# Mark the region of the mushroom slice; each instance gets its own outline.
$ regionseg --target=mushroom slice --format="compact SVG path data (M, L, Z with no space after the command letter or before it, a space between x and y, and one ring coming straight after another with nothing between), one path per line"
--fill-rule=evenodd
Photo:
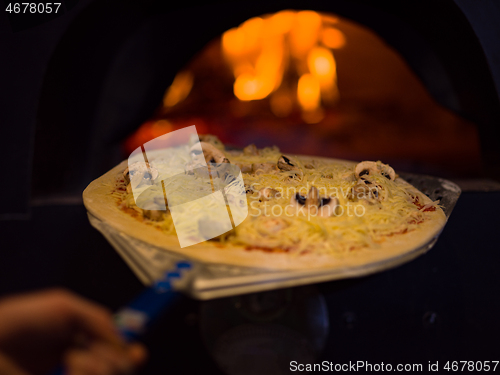
M305 197L298 193L294 194L291 198L290 204L293 209L297 212L301 211L306 212L310 215L324 217L328 217L334 215L336 207L337 207L339 202L336 197L320 197L319 192L317 188L313 186Z
M301 170L298 167L296 162L295 162L290 158L282 154L277 163L277 167L281 170L284 171L293 171L297 170L297 171Z
M224 153L211 144L206 142L196 142L190 149L190 153L192 160L186 164L185 169L185 174L195 174L196 170L205 168L211 163L213 168L215 164L230 163L230 161L225 157ZM202 170L197 170L199 174L206 175L200 171Z
M287 172L294 172L294 175L300 179L303 177L303 173L301 169L298 167L297 163L288 157L284 155L282 155L279 159L277 163L277 167L282 171ZM291 174L288 178L293 180L294 176L292 175Z
M257 191L253 186L249 184L245 184L244 186L246 194L252 194L256 192Z
M127 186L130 182L130 170L128 166L123 172L122 174L124 178L125 184L127 184Z
M236 163L236 164L240 169L242 173L251 173L253 169L252 164L250 164Z
M243 154L246 155L251 155L255 156L259 154L259 152L255 144L251 144L247 146L243 149Z
M390 180L395 180L396 176L395 172L393 168L386 164L381 163L380 161L376 162L370 161L364 161L357 164L355 168L355 174L358 179L364 176L368 176L374 173L378 173L382 175Z
M150 183L158 178L159 174L158 170L155 168L150 166L149 163L143 162L136 162L128 166L123 173L124 179L127 184L133 182L132 188L134 188L142 182Z
M206 164L212 163L213 164L230 163L228 159L225 157L224 153L211 144L206 142L199 142L199 144L197 143L191 147L190 152L192 158L195 164L201 164L201 154L203 154Z
M355 201L364 199L369 201L378 200L382 199L379 192L383 188L381 186L361 177L355 186L351 190L349 194L349 198Z
M314 207L312 206L318 207L320 202L319 193L318 189L315 187L313 185L310 189L308 194L306 198L305 205L308 207Z
M291 198L291 202L292 206L298 207L305 206L305 201L306 203L307 196L303 196L299 193L295 193Z
M202 134L204 135L199 135L199 140L202 142L209 143L213 145L215 147L220 150L225 150L225 146L224 145L216 135L208 134Z
M144 217L150 220L155 221L159 221L163 220L164 214L165 211L157 210L149 210L143 209L143 213Z
M349 172L348 172L341 175L341 179L347 182L355 182L357 179L355 175Z
M321 200L318 212L318 216L323 217L329 217L335 215L336 209L339 204L339 201L337 197L324 197L326 198L321 198Z
M148 219L154 221L159 221L163 220L164 216L164 214L168 211L161 208L163 207L152 202L149 203L144 206L143 211L143 216Z
M267 173L271 173L278 170L276 165L272 163L256 163L252 164L252 170L254 174L259 175Z
M269 200L273 198L277 198L281 197L281 195L279 191L271 188L264 188L259 191L259 193L258 198L264 200Z

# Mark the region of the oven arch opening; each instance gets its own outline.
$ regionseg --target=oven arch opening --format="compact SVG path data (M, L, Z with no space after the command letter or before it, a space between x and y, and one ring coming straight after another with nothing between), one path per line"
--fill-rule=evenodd
M92 179L105 172L123 158L122 142L160 106L165 89L172 81L176 73L212 38L250 18L283 10L283 4L276 2L247 2L247 6L215 3L201 7L170 9L156 1L144 2L139 5L135 2L110 2L105 8L92 4L71 26L55 51L47 72L42 91L38 113L34 165L34 194L42 194L59 189L79 191ZM377 5L360 3L355 6L348 2L335 2L309 1L305 7L303 2L292 2L285 5L299 9L311 9L336 14L364 25L373 30L400 53L434 98L442 105L471 118L481 119L485 112L476 106L478 117L464 106L463 90L456 90L458 77L466 71L467 62L456 61L457 68L451 71L439 48L430 47L423 33L416 32L410 25L414 20L406 18L406 22L387 11L387 5L383 2ZM442 71L450 73L448 83L439 87L433 87L433 75ZM469 26L464 22L463 33L469 35L465 47L477 51L478 45L471 45L474 35ZM482 56L475 53L478 70L484 72ZM478 102L485 102L479 95L489 95L487 90L475 95ZM446 43L447 30L442 29L443 37L440 43ZM478 120L480 131L483 124ZM66 155L62 161L60 155Z
M357 160L384 160L399 169L441 175L475 175L480 168L479 138L475 125L438 104L399 53L369 28L330 12L286 9L278 12L249 18L213 39L179 70L163 97L163 103L152 117L126 140L125 149L130 152L149 140L176 129L194 124L204 133L213 133L229 144L241 147L254 142L258 147L277 145L285 152ZM448 76L444 73L434 77L434 87L440 87L442 95L451 106L458 106L455 94L449 86ZM425 74L436 74L438 67Z

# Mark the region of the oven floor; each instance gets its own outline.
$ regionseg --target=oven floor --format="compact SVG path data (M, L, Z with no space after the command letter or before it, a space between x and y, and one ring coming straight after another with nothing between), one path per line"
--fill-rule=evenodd
M498 240L500 192L468 193L462 194L439 241L429 253L399 268L360 279L337 281L317 285L314 289L323 297L326 304L329 329L318 355L310 358L316 363L323 361L342 364L351 361L366 361L373 364L383 362L392 364L421 363L425 367L438 361L441 368L448 361L498 361L500 326L500 271L500 256ZM2 249L0 253L0 295L56 286L63 286L115 310L141 292L143 287L119 256L100 234L89 225L83 205L34 206L31 221L3 221L1 227ZM143 339L150 352L150 361L140 374L223 374L211 357L217 337L206 338L206 317L200 318L214 302L202 302L184 298L168 312ZM261 341L270 325L277 325L278 320L245 321L240 317L233 326L241 323L250 324L260 336L260 347L252 347L256 356L271 341ZM267 354L259 364L261 373L275 365L264 360L274 360ZM285 359L288 346L272 348ZM221 323L219 317L211 317L214 326ZM219 307L235 300L218 300ZM292 329L301 334L299 324ZM290 372L287 366L281 373ZM301 294L296 288L292 293ZM236 315L228 314L228 320ZM241 336L240 342L249 336Z

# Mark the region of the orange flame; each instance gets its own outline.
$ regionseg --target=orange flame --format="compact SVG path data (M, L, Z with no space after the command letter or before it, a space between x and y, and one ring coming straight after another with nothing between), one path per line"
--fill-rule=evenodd
M223 54L232 68L235 79L233 88L234 94L240 101L247 101L264 99L280 88L285 72L293 68L301 78L298 85L297 100L303 111L309 111L320 108L322 98L326 103L333 103L338 97L336 70L336 62L330 49L345 46L345 39L343 33L332 25L338 22L337 18L320 14L313 11L302 11L284 10L273 15L251 18L235 28L228 30L223 34L221 43ZM290 98L285 99L286 95L279 94L271 97L270 104L272 112L281 116L286 113L290 113ZM287 107L280 110L279 105Z
M335 49L339 49L343 47L346 43L345 37L343 33L339 30L331 27L327 27L323 29L321 36L321 41L323 45L329 48Z
M300 77L298 82L297 93L297 97L300 104L302 108L306 111L312 111L316 109L320 106L320 101L321 97L320 92L320 83L318 79L314 75L310 74L305 74Z
M290 32L290 49L293 56L298 59L303 59L309 50L317 43L322 21L320 16L318 13L311 11L302 11L297 13L293 27Z
M336 63L333 55L331 51L323 47L315 47L309 51L307 59L309 70L318 80L321 88L321 94L326 101L334 101L338 96L338 89L336 83Z
M168 89L165 95L163 100L164 106L168 107L172 107L186 98L189 94L193 85L194 79L193 74L188 71L180 71L175 77L171 85Z

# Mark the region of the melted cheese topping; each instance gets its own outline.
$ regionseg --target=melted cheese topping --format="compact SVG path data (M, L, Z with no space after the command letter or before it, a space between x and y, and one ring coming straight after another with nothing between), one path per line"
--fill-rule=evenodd
M417 202L424 202L424 198L420 192L398 177L393 181L379 174L370 174L370 181L379 186L380 199L357 199L352 197L352 190L358 182L354 174L354 165L320 160L294 158L290 155L301 171L276 171L259 175L242 173L245 184L256 192L247 194L247 200L249 211L248 217L231 231L220 236L216 239L221 242L244 246L250 249L262 249L268 251L283 251L297 255L310 252L327 254L342 253L362 248L376 249L379 244L391 236L403 234L416 229L420 223L430 218L438 202L423 206ZM312 186L318 189L321 197L337 197L339 203L333 215L325 218L302 212L297 213L290 203L292 196L298 193L305 197ZM250 155L225 153L232 164L276 163L282 154L276 147L261 149L258 155ZM192 189L205 189L210 193L211 185L194 183L198 177L194 175L185 175L171 180L169 190L174 193L178 191L185 195L196 194ZM125 190L124 182L120 180L112 193L123 210L132 210L141 214L142 210L135 205L133 195ZM151 165L160 167L164 163L181 171L190 158L186 156L175 160L164 158L150 161ZM170 214L166 214L161 222L150 222L167 235L176 235L175 228ZM257 192L263 188L271 188L280 192L280 197L263 200ZM198 220L195 211L191 220ZM160 180L168 177L160 175ZM137 215L140 220L142 215Z

